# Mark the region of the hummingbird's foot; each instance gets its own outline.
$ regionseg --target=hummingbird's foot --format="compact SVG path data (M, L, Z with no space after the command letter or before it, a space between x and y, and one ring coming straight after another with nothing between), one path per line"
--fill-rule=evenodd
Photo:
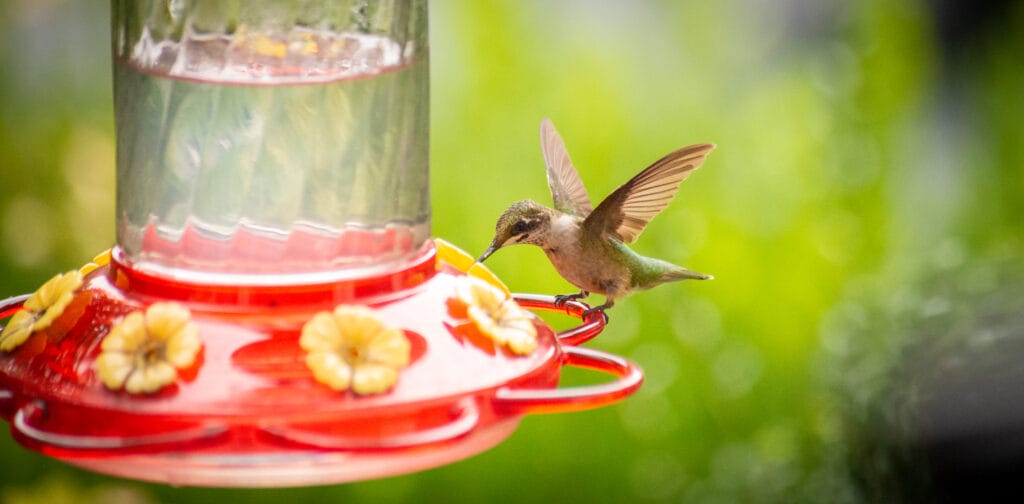
M614 301L606 301L604 304L584 310L580 318L584 320L591 314L596 312L600 312L605 318L606 324L608 320L608 317L606 313L606 310L614 305Z
M589 296L589 292L581 290L579 293L559 295L554 296L555 306L562 306L566 303L571 300L576 300L585 298Z

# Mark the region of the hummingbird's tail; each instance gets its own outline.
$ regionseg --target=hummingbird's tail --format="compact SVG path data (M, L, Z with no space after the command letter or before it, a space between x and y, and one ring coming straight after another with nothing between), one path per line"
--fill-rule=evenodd
M710 275L690 270L663 260L645 257L641 259L641 267L634 269L631 287L635 290L646 290L663 283L684 280L709 280L714 278Z
M673 281L690 279L699 280L710 280L714 278L712 275L702 273L690 270L680 267L676 267L668 272L665 276L665 281Z

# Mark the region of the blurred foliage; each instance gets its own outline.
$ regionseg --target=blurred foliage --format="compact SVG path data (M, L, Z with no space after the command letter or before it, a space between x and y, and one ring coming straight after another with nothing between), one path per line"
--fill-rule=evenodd
M844 422L843 442L832 453L832 462L846 469L860 497L869 502L969 502L997 496L1018 485L1016 470L1024 456L1017 441L1024 433L1024 412L1017 396L1024 385L1024 310L1024 266L1014 257L995 255L967 263L949 260L948 255L938 253L936 265L917 283L893 287L879 278L864 279L850 286L850 295L827 312L824 317L822 354L814 365L823 381L832 387L828 399Z
M872 491L876 464L889 464L873 448L888 424L870 419L885 409L909 352L915 352L913 314L932 309L939 291L952 325L975 312L977 291L938 288L932 280L950 270L1020 263L1024 220L1024 150L1019 123L1024 114L1024 4L1007 2L993 15L963 18L963 31L939 30L942 8L967 2L654 1L436 1L431 6L433 232L477 254L488 244L496 216L514 199L549 200L537 135L541 117L553 118L593 198L601 198L659 156L685 144L710 141L719 147L636 243L635 250L716 275L715 281L671 284L624 299L610 312L611 325L592 345L629 356L644 366L648 380L635 396L613 407L587 412L526 418L514 436L485 454L448 466L396 478L319 488L259 490L173 488L118 480L73 469L17 446L8 436L0 436L0 500L55 500L123 488L128 502L421 500L427 494L451 501L732 502L856 502L918 495ZM113 242L114 159L107 7L102 1L19 0L0 4L0 217L0 272L5 296L31 291L54 273L78 266ZM571 291L538 250L524 247L500 251L488 264L516 291L559 293Z

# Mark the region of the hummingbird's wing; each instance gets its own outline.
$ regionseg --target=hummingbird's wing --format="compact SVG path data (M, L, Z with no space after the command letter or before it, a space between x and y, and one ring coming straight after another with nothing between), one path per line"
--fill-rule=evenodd
M593 208L588 194L578 174L569 157L563 141L550 120L546 118L541 121L541 147L547 170L547 177L555 208L562 212L581 217L585 217L590 214Z
M682 181L686 179L690 173L701 165L710 151L714 149L715 144L696 144L675 151L665 156L635 176L608 196L583 222L583 226L592 232L610 234L624 243L631 243L636 240L650 220L666 208L677 192Z

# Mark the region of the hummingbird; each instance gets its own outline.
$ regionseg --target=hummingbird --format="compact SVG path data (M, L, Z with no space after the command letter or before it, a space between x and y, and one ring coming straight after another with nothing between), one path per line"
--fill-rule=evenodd
M617 299L637 290L645 290L666 282L688 279L706 280L714 278L659 259L641 256L625 245L635 241L650 221L669 205L684 180L703 163L706 157L714 148L715 144L696 144L673 151L650 165L614 191L594 208L578 173L571 161L563 141L550 120L545 118L540 124L541 147L546 166L548 183L554 204L554 209L528 199L514 202L498 218L493 240L476 262L483 262L500 248L518 244L531 244L542 248L558 273L581 291L574 293L555 296L556 304L588 297L592 292L604 295L605 303L584 311L584 316L611 308Z

